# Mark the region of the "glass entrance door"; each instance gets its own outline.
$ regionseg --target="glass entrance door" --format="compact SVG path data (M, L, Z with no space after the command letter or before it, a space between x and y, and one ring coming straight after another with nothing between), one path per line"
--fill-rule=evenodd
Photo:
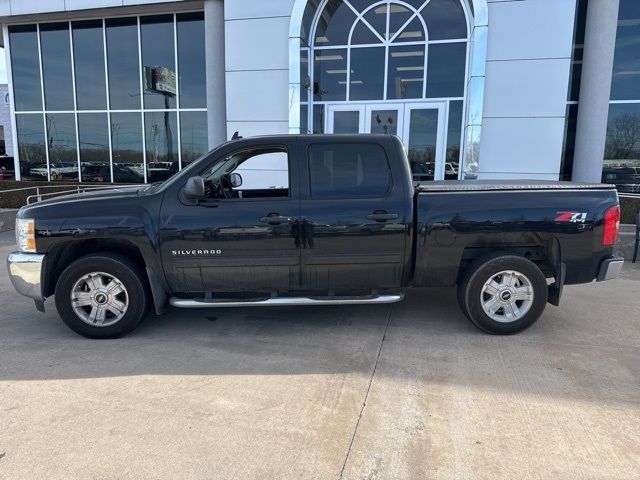
M402 138L403 132L404 108L403 104L384 103L382 104L368 104L366 107L365 128L365 133L388 134L400 136Z
M413 175L415 181L443 180L447 170L445 162L446 128L446 102L420 103L388 103L345 105L347 104L327 105L327 111L325 129L325 133L376 133L398 135L406 147ZM452 178L449 174L445 178Z
M348 134L365 133L365 105L328 105L327 110L325 132L339 134Z
M445 117L446 103L442 103L420 104L406 104L404 112L405 122L405 127L401 137L406 147L414 181L445 180Z

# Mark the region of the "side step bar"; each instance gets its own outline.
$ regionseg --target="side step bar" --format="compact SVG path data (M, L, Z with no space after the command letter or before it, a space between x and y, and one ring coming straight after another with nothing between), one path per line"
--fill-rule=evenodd
M351 297L269 297L247 300L228 300L186 299L175 297L169 299L171 306L182 308L211 308L234 307L261 306L291 306L314 305L341 305L364 304L385 304L399 302L404 298L404 293L399 294Z

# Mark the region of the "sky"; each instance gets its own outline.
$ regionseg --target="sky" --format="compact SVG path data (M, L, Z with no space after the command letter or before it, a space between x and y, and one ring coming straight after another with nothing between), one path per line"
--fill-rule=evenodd
M7 82L6 62L5 59L5 50L4 48L0 48L0 84L8 83Z

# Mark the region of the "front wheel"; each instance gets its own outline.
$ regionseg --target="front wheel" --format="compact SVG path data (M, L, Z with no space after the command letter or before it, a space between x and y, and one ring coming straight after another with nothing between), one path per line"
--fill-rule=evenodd
M146 281L142 269L125 257L105 254L96 254L83 257L74 262L65 269L58 279L55 292L55 303L62 320L75 332L90 338L115 338L129 333L139 325L147 311L149 295Z
M458 301L463 312L479 329L492 334L513 334L524 330L536 322L543 312L547 302L548 287L544 275L537 265L529 260L519 256L504 254L497 254L475 261L468 269L458 288Z

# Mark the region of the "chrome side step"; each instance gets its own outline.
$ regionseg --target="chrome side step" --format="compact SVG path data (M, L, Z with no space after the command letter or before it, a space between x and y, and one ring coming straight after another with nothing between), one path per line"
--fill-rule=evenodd
M182 308L215 308L236 307L259 306L292 306L315 305L342 305L365 304L385 304L399 302L404 298L404 293L399 294L352 297L267 297L249 300L228 300L222 299L218 300L197 298L199 299L185 299L177 297L172 297L168 300L172 306Z

